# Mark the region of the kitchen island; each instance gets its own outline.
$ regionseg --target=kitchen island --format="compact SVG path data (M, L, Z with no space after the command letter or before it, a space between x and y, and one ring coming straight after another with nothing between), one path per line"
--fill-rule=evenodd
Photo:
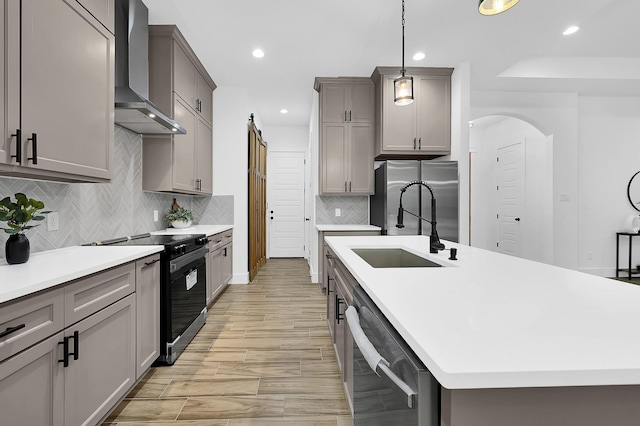
M640 421L640 338L636 330L640 321L640 288L629 284L444 241L447 248L458 248L457 261L449 260L449 250L429 255L429 238L421 236L379 237L328 237L326 241L338 258L441 385L441 424L449 426L474 425L638 425ZM351 250L353 248L401 248L442 265L435 268L374 268Z

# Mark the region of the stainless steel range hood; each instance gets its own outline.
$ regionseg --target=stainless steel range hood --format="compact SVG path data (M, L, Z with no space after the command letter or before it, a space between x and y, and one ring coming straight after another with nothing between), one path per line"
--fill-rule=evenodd
M148 9L141 0L116 0L115 19L116 26L115 95L115 123L140 134L186 134L186 130L164 113L148 100L149 95L148 52Z

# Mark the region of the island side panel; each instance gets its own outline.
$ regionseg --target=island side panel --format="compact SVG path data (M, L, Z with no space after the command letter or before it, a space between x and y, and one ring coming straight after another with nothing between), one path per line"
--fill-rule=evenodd
M602 386L492 389L468 389L450 390L442 387L441 398L441 426L579 426L600 426L605 425L628 426L636 426L640 424L640 386Z

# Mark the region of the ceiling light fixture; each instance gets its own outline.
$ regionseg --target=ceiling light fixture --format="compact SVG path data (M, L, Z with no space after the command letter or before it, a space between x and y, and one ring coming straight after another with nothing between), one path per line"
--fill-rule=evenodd
M252 55L256 58L260 58L264 57L264 53L263 50L259 49L255 49L252 53Z
M288 112L288 110L286 109L282 109L281 108L280 113L285 114L289 113Z
M487 16L495 15L503 12L508 10L516 4L517 4L519 0L480 0L479 3L478 10L480 14Z
M422 60L426 57L425 53L421 52L416 52L418 53L414 54L413 59L414 60L418 61Z
M570 26L561 34L566 35L570 35L576 33L580 28L581 27L575 26Z
M413 101L413 77L409 76L405 76L404 57L405 12L405 1L402 0L402 62L401 75L394 80L394 103L399 106L410 105Z

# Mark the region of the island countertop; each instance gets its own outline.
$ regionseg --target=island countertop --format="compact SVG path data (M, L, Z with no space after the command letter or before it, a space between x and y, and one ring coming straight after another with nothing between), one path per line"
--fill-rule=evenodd
M640 287L630 284L445 241L446 248L457 247L459 261L448 260L449 250L428 254L429 238L424 236L370 236L366 237L327 237L326 242L442 386L449 389L462 389L640 384ZM373 268L350 249L399 247L441 264L440 268Z

